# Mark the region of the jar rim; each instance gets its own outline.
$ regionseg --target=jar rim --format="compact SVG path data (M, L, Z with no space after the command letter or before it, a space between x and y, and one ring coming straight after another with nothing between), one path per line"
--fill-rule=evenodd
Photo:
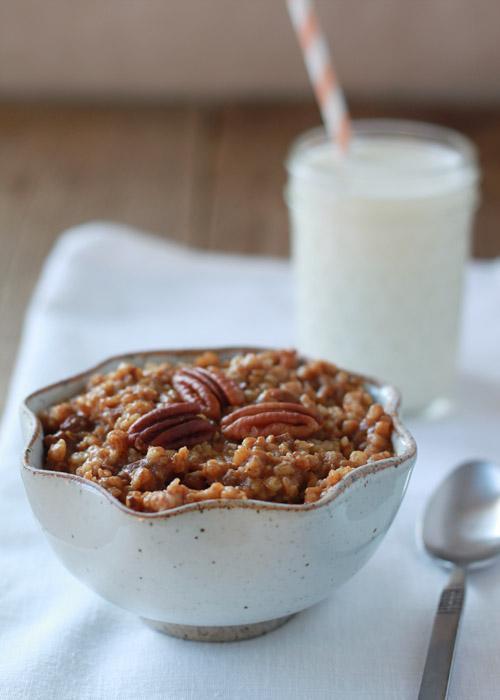
M429 144L438 144L454 151L460 158L459 162L452 165L433 165L424 169L418 167L410 172L418 173L428 173L433 176L437 176L462 169L470 171L474 178L478 176L478 164L477 149L470 139L454 129L426 122L401 119L371 118L353 120L352 127L354 136L367 136L397 139L403 137ZM323 127L316 127L299 135L292 144L285 162L288 172L295 174L296 166L306 152L312 148L330 142L330 138ZM312 175L315 169L310 163L307 168L309 175ZM380 164L376 163L372 168L379 168ZM322 180L325 176L324 170L321 175ZM341 157L339 153L339 162Z

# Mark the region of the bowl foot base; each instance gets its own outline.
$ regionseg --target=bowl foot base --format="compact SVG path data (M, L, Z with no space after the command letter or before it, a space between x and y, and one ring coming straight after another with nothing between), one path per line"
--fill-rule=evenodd
M288 621L293 615L286 616L262 622L245 625L223 626L200 626L176 624L158 621L142 618L143 622L157 631L179 638L192 641L215 642L226 642L250 639L270 632L276 629Z

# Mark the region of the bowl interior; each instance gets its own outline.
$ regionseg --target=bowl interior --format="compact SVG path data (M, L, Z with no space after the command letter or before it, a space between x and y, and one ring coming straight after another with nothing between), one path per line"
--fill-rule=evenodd
M142 367L151 362L170 362L176 364L190 361L208 348L199 349L150 351L129 353L112 357L86 371L36 391L27 397L23 405L24 428L28 444L24 457L24 467L33 471L43 471L62 478L75 480L97 489L119 507L131 514L139 515L115 499L101 486L75 475L47 470L43 468L43 430L37 414L52 405L68 399L84 390L86 383L91 375L97 372L106 373L115 369L123 362L129 362ZM305 510L316 507L330 500L334 493L344 489L349 484L361 477L395 466L415 456L416 448L414 439L400 421L398 414L400 399L399 392L392 386L367 377L351 372L355 376L362 378L367 390L393 419L394 428L393 437L394 456L384 460L359 467L345 477L319 500L310 504L285 504L246 500L231 501L231 507L242 506L246 507L257 503L261 507L276 509L296 509ZM248 352L257 352L267 349L252 347L212 348L223 359L229 359L236 354ZM196 508L213 507L219 505L219 501L205 501L200 504L196 504ZM183 509L190 509L194 504L173 508L167 513L173 513ZM157 517L166 513L156 513L148 514L140 513L140 516Z

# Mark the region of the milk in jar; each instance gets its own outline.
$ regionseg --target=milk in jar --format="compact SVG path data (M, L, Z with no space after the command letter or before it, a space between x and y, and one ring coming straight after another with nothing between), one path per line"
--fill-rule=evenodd
M365 120L354 122L354 135L347 155L341 154L321 130L308 133L295 144L287 164L289 177L286 194L290 215L293 259L296 278L299 349L306 355L328 358L340 366L390 382L400 388L406 413L422 412L453 394L464 264L468 254L471 226L477 202L478 171L474 149L465 138L451 130L420 123L388 120Z

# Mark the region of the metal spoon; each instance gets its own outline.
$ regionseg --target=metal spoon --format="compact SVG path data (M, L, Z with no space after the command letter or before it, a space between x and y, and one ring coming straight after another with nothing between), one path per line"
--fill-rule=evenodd
M456 468L439 486L427 504L422 523L422 539L427 552L444 564L453 565L451 577L441 596L435 618L418 698L420 700L444 700L447 694L455 644L465 593L466 572L473 566L484 565L500 554L500 466L488 461L470 461Z

